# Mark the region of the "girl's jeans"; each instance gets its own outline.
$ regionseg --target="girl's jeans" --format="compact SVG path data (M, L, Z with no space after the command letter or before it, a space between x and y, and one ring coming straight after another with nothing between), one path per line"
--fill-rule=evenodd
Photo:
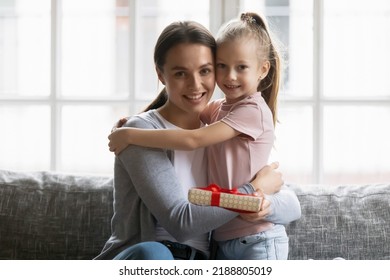
M225 259L236 260L287 260L288 254L288 239L284 225L275 225L272 229L252 235L234 239L225 241L219 241L218 244L217 259L227 260Z
M114 259L117 260L172 260L174 259L172 254L168 248L159 242L155 242L144 242L136 244L127 248L117 255Z

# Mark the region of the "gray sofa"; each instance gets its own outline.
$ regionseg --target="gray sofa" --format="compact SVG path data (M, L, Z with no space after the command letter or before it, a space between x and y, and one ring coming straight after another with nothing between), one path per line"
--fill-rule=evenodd
M0 170L0 259L91 259L97 255L110 235L110 222L112 215L112 178L95 176L64 174L49 172L17 172ZM287 226L290 243L289 259L331 259L339 257L347 259L390 259L390 184L380 184L361 186L329 186L315 185L309 186L289 185L297 194L302 207L302 219Z

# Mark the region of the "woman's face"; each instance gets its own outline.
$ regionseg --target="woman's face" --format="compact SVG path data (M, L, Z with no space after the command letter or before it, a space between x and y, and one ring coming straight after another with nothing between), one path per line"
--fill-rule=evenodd
M173 113L178 117L188 114L194 114L198 115L204 109L211 97L215 88L215 81L214 60L212 52L210 48L200 44L182 43L171 48L167 53L162 71L156 69L160 80L165 86L168 94L168 103L166 104L169 109L171 114Z

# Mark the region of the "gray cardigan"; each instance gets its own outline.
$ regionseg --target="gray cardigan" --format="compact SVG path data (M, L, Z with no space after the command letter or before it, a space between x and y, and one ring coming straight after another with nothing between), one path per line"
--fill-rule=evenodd
M176 239L181 243L195 236L209 232L237 216L239 214L217 207L207 207L194 205L189 203L187 197L183 195L182 187L176 176L174 168L170 160L172 152L168 150L148 148L130 145L115 159L114 174L114 213L111 224L112 234L97 259L111 259L124 249L139 242L155 240L155 226L157 221ZM286 224L301 217L300 206L296 195L288 189L284 189L277 194L267 198L271 201L271 214L266 219L275 223ZM129 119L125 126L153 129L165 128L156 116L155 111L152 110ZM240 188L242 193L253 193L253 187L249 184L245 184Z

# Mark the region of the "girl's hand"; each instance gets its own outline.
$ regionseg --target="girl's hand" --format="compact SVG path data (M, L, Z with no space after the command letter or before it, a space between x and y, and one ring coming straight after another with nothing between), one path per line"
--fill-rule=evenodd
M122 118L116 122L114 126L112 127L111 132L111 133L115 131L117 129L121 127L128 121L129 117L124 117Z
M262 204L262 207L259 212L255 213L241 213L240 216L245 220L251 222L257 222L257 221L265 219L266 216L270 214L270 202L267 200L265 198Z
M123 151L129 144L128 141L129 137L128 132L131 130L128 128L119 128L121 127L117 128L108 136L109 142L108 146L110 151L115 153L116 156L118 156L122 150Z
M254 187L256 191L265 193L266 194L273 194L278 192L283 184L282 173L276 170L279 166L279 162L273 162L273 163L264 167L257 173L255 178L254 179L251 183Z

